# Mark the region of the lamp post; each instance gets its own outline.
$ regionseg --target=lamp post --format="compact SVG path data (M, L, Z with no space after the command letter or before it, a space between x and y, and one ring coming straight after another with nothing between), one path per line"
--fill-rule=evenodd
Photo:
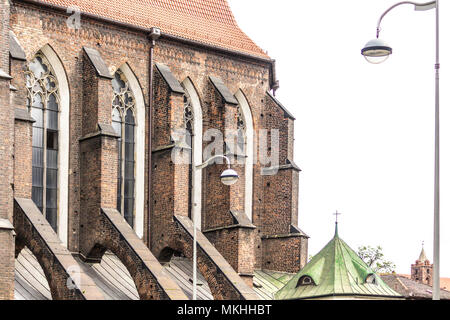
M384 12L380 18L378 23L377 30L376 39L369 41L360 53L371 63L377 64L385 61L392 53L392 48L388 46L385 42L379 39L380 30L381 23L386 14L396 7L405 4L409 4L414 5L416 11L424 11L436 8L436 52L435 75L435 172L434 195L434 248L433 287L433 300L440 300L440 85L439 81L440 77L439 32L439 0L423 3L417 3L409 1L400 2L394 5Z
M202 164L195 167L196 170L201 170L207 167L214 160L221 158L226 160L228 167L220 176L221 181L224 185L229 186L233 185L239 180L239 176L235 170L231 169L231 163L229 158L223 155L218 155L212 157L206 161ZM194 227L193 234L193 300L197 300L197 216L195 213L193 216L193 223Z

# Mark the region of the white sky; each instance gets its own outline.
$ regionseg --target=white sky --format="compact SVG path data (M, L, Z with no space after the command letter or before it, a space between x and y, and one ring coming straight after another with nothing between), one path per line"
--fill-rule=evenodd
M360 54L363 45L375 37L377 21L383 12L398 1L392 0L307 0L228 0L241 28L277 62L277 74L281 87L277 92L277 97L297 119L295 129L295 161L303 170L300 177L299 227L310 236L309 251L314 256L334 235L334 213L336 209L343 213L340 219L340 235L355 251L360 245L382 246L386 257L396 264L398 273L410 274L410 266L419 256L423 240L429 260L433 259L434 118L435 11L415 12L413 6L405 5L394 9L383 21L381 37L393 47L394 55L382 65L369 65ZM450 164L450 111L449 107L450 55L450 1L441 0L441 198L441 277L450 277Z

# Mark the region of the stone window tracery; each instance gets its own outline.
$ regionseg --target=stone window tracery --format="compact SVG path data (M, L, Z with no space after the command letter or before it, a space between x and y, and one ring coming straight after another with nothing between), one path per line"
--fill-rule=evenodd
M119 136L118 143L118 171L117 194L117 209L124 217L127 222L133 227L134 223L135 199L135 186L136 178L135 174L136 162L135 148L136 142L135 131L136 133L136 111L135 98L130 88L127 80L122 71L118 70L115 74L112 84L114 95L112 106L112 124L116 132Z
M36 122L33 123L32 154L32 199L44 215L51 226L56 232L58 227L58 165L59 155L58 151L59 125L60 99L58 82L53 69L48 61L43 54L39 52L29 64L28 69L26 73L27 105L32 116Z

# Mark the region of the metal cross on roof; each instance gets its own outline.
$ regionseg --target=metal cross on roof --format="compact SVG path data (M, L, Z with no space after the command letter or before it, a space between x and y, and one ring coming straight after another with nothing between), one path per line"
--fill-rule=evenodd
M336 213L332 214L336 216L335 232L335 237L338 237L338 216L342 214L341 213L340 214L337 210Z
M341 212L340 214L337 210L336 213L334 213L332 214L336 216L336 225L338 222L338 216L343 214Z

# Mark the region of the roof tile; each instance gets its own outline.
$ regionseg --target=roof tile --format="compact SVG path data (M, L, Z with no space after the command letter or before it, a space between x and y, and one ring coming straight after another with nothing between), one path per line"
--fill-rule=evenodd
M248 54L263 58L269 58L266 53L251 40L239 27L232 13L227 0L102 0L36 0L40 3L60 6L65 8L78 7L82 13L86 13L144 28L159 27L163 33L189 40L193 40L198 42Z

